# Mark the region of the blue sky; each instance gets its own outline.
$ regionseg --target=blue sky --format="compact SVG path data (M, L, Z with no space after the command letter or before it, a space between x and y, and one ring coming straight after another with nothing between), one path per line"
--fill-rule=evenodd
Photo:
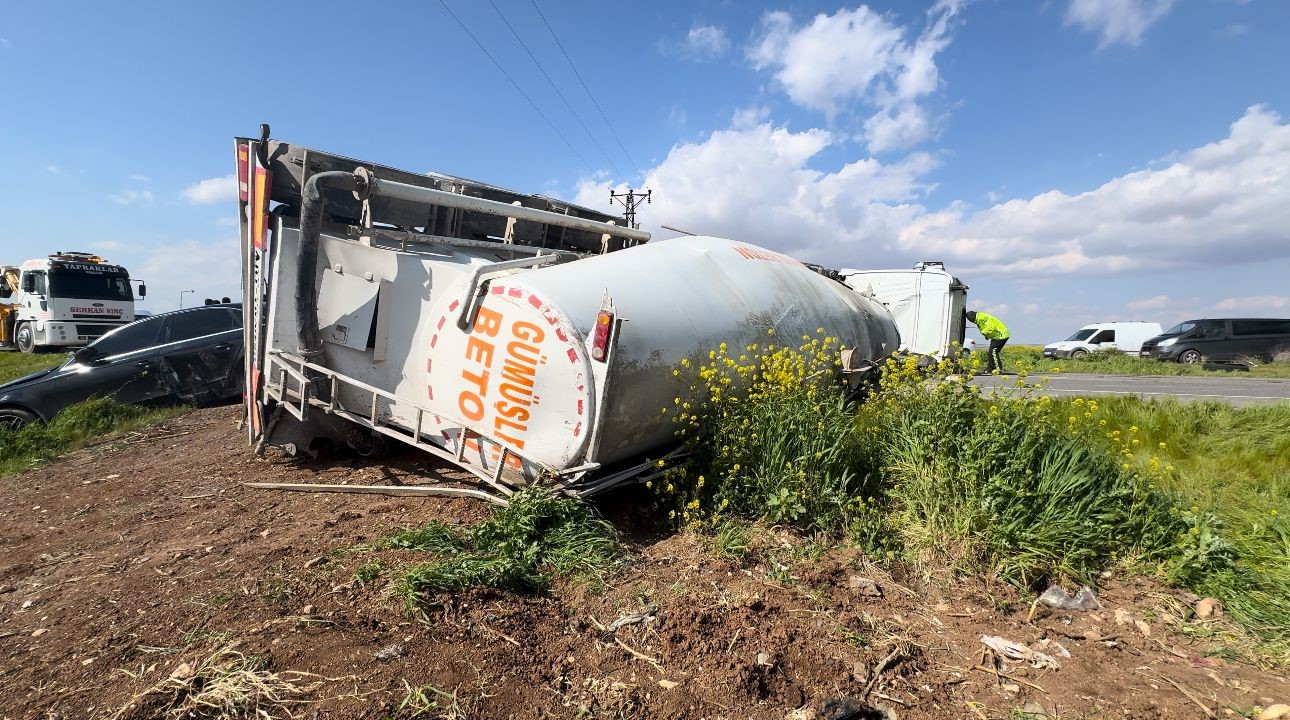
M973 305L994 309L1024 342L1058 339L1083 323L1109 319L1176 320L1204 315L1290 315L1290 56L1290 4L1279 0L1111 0L735 3L579 3L536 0L610 122L608 129L529 0L493 0L575 110L571 113L488 2L444 1L541 109L536 112L439 3L295 3L32 3L11 5L0 22L1 153L7 178L0 206L8 222L0 247L6 262L66 249L98 250L149 282L148 309L171 309L183 288L208 296L237 294L232 139L269 122L278 138L408 169L437 170L605 207L608 187L650 186L655 197L640 219L662 239L661 224L746 240L837 267L905 267L920 259L943 259L972 286Z

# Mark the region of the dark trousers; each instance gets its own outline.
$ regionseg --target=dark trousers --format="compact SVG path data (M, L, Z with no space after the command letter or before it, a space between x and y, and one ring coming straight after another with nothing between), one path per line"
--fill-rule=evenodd
M988 356L989 360L986 372L992 372L996 369L1003 373L1003 368L1001 356L1001 351L1008 341L1008 337L1001 339L991 339L988 352Z

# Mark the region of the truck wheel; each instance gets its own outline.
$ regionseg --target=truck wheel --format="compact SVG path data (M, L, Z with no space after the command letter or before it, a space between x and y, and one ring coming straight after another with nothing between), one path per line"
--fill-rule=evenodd
M1072 351L1071 356L1072 359L1078 359L1082 358L1088 354L1086 350L1082 349L1076 349Z
M1189 349L1180 354L1179 358L1179 362L1185 364L1199 364L1202 360L1202 355L1197 350Z
M15 344L20 352L27 353L34 353L36 349L34 331L29 323L25 322L18 324L15 334Z
M21 429L27 425L38 420L36 415L26 410L19 408L0 408L0 429L6 429L16 431Z

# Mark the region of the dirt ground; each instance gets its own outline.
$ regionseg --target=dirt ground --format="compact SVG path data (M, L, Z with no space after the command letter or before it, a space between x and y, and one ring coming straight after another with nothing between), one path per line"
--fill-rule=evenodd
M206 409L3 480L0 540L0 718L164 718L181 692L145 692L168 679L190 679L213 653L230 646L302 692L279 691L296 718L594 718L1188 718L1241 716L1290 697L1284 670L1262 670L1239 662L1221 641L1222 620L1182 621L1194 599L1144 583L1109 580L1101 591L1102 611L1065 613L1042 608L1028 623L1029 602L1011 589L930 569L889 575L848 550L804 555L785 574L768 573L766 554L742 567L717 558L695 534L635 531L631 558L602 592L567 586L535 598L482 589L444 598L424 619L414 620L385 592L394 568L415 556L407 551L357 552L352 548L395 529L432 519L471 524L489 512L482 501L260 491L242 487L244 481L411 483L459 477L435 461L410 451L384 461L339 460L307 462L253 457L235 426L236 408ZM1059 669L983 659L982 635L1000 636L1054 657ZM606 513L628 529L642 525L636 497L606 500ZM379 555L387 571L364 585L355 570ZM801 543L771 534L771 543Z

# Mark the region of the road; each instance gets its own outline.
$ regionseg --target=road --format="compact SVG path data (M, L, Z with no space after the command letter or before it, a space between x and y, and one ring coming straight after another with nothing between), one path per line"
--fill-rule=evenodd
M1137 395L1147 397L1173 397L1186 401L1222 401L1238 406L1279 403L1290 401L1290 379L1267 379L1229 376L1213 377L1181 376L1136 376L1069 373L1071 374L1031 374L1027 381L1034 383L1046 378L1046 386L1041 392L1055 397L1077 395ZM999 386L1010 387L1016 382L1016 376L1003 376L998 378L978 377L973 382L983 387Z

